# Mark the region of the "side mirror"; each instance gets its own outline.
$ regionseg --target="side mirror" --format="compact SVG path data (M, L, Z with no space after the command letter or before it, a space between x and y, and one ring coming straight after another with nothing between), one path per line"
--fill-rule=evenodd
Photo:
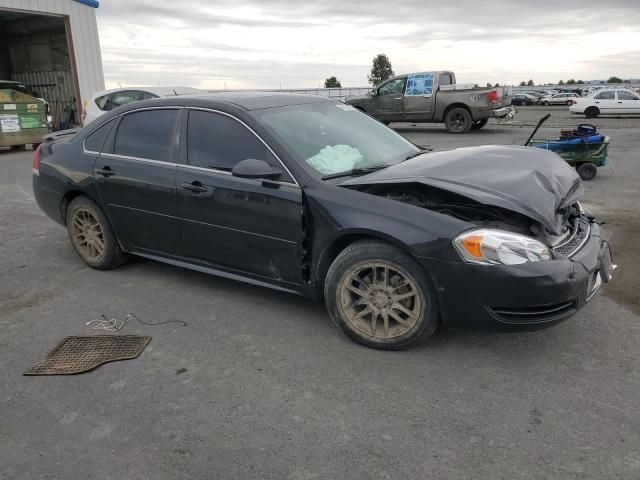
M373 88L375 89L373 89L369 92L372 97L378 96L377 95L377 89Z
M243 178L260 179L258 178L267 179L278 179L282 174L281 170L273 167L263 160L255 159L246 159L237 163L233 168L231 172L233 176Z

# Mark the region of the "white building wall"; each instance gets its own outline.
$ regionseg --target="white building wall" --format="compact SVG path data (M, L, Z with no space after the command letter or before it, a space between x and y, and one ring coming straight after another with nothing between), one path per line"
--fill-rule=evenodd
M100 45L99 41L95 9L91 7L72 0L0 0L0 9L9 9L39 14L50 14L68 16L71 32L75 62L81 99L77 102L82 104L89 99L90 95L105 88Z

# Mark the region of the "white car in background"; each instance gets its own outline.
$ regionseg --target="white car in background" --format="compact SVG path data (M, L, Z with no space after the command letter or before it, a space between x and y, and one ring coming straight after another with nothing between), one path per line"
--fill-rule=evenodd
M574 114L584 114L586 118L595 118L600 115L614 114L617 115L640 114L640 95L629 89L603 89L595 92L589 96L576 99L570 108L570 112Z
M93 94L89 100L85 102L83 110L83 124L85 126L107 112L115 108L132 102L156 98L195 94L201 94L206 93L205 91L189 87L129 87L97 92Z
M553 105L571 105L574 99L579 97L579 95L575 93L558 93L551 96L543 97L539 103L546 106Z

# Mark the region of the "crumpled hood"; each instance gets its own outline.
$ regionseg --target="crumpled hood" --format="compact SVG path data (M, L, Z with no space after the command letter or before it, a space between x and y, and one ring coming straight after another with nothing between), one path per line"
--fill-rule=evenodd
M576 202L582 197L584 190L581 180L573 168L555 153L534 148L515 146L480 146L426 154L373 173L341 182L339 186L402 183L421 183L461 195L484 204L500 207L522 214L540 223L551 233L557 235L561 234L564 220L560 210Z

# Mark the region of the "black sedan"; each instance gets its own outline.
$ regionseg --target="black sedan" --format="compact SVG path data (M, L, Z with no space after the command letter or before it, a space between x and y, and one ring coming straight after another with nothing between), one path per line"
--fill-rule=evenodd
M532 95L526 94L514 94L511 100L511 104L515 106L529 106L538 103L538 99Z
M577 174L554 153L525 147L486 146L435 153L425 152L379 122L345 104L316 96L263 93L230 93L217 95L167 98L134 103L113 110L83 130L50 135L33 156L33 186L37 202L46 214L66 227L73 247L88 266L103 270L114 268L133 255L324 300L333 320L351 339L381 349L404 349L427 339L440 325L523 328L557 323L579 310L610 277L612 268L609 249L594 218L579 207L583 189Z

